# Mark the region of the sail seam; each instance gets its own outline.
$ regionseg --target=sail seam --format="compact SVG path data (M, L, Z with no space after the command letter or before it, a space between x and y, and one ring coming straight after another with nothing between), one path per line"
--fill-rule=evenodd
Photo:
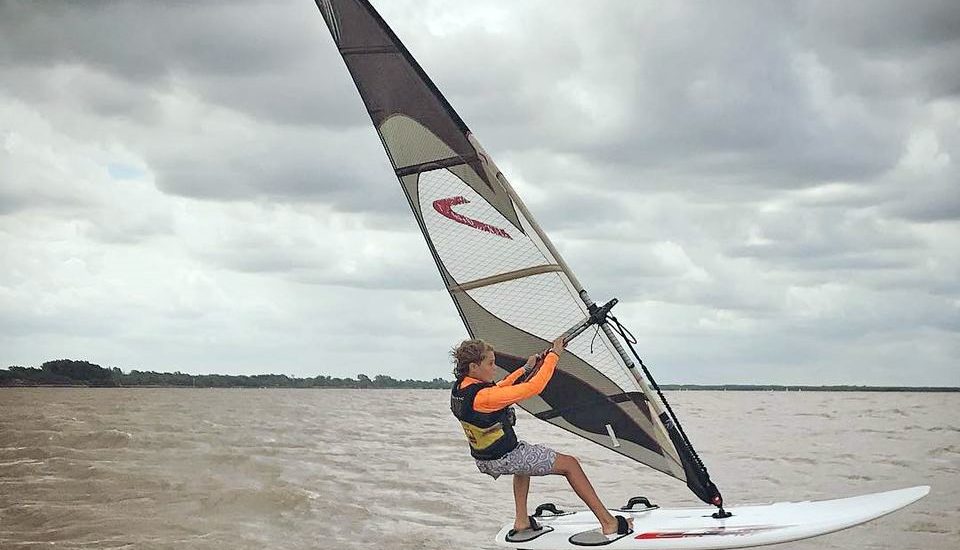
M546 264L504 273L467 282L462 284L449 286L448 289L451 292L459 291L463 292L508 281L520 279L527 277L546 273L562 271L562 268L556 264Z
M395 174L400 177L438 169L449 168L455 166L468 164L480 160L475 156L464 157L458 156L405 166L395 169Z
M381 46L351 47L339 48L340 53L344 56L362 55L371 54L396 54L400 53L396 47L389 45L385 45Z

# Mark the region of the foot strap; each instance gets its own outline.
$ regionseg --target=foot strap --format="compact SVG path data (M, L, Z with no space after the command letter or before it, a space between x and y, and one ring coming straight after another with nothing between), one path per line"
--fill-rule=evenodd
M568 540L572 545L581 546L604 546L629 535L633 532L625 518L619 515L615 517L617 521L617 532L610 534L603 534L602 528L593 529L572 535Z
M528 516L530 527L522 530L512 529L508 532L505 538L506 542L528 542L554 530L551 526L540 526L533 516Z

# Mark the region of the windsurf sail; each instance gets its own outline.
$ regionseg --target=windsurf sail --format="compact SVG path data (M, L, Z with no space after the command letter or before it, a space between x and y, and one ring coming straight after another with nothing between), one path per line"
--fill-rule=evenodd
M546 349L552 339L589 316L590 298L496 165L445 98L374 8L366 0L315 0L356 85L445 284L471 337L484 339L496 347L496 364L505 374L521 366L527 357ZM682 481L704 502L722 506L720 494L659 393L625 353L609 326L602 332L587 331L570 340L551 382L542 393L519 404L539 418Z

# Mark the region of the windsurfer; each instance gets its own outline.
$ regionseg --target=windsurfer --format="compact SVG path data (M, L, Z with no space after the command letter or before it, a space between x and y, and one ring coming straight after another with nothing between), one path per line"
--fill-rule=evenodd
M499 382L495 382L494 347L481 340L465 340L451 352L455 365L454 372L456 379L451 394L451 409L462 425L479 470L495 479L504 474L513 475L513 486L516 509L514 532L537 530L539 525L527 514L527 499L531 476L562 475L599 520L603 535L623 535L630 531L633 522L620 516L613 516L601 502L576 457L560 453L543 445L527 443L517 439L513 426L515 418L511 405L540 393L544 390L554 373L557 362L565 347L564 339L560 336L553 344L536 373L526 381L517 383L518 379L534 370L538 361L538 356L531 356L523 367L516 370Z

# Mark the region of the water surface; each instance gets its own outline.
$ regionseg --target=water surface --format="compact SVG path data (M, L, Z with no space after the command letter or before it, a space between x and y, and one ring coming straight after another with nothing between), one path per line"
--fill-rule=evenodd
M494 548L492 536L513 514L511 478L494 481L476 471L457 423L448 410L448 392L438 390L146 389L0 388L0 548L172 548L221 549L372 548L401 549ZM933 486L931 495L900 512L847 531L779 547L802 550L922 548L928 550L957 550L960 538L960 393L672 392L667 395L729 504L833 498L924 484ZM632 495L646 495L662 506L690 506L698 503L682 484L521 412L517 428L522 438L578 455L607 506L620 506ZM583 507L561 477L534 478L529 503L554 502L563 507Z

